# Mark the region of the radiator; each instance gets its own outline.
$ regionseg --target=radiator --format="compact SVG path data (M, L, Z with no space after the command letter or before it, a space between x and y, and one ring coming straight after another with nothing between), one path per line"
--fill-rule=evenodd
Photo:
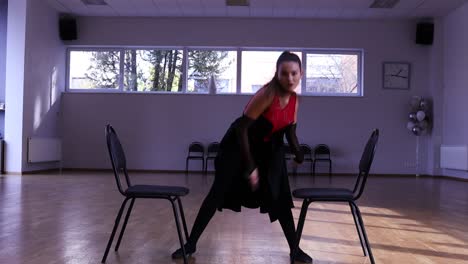
M62 157L61 148L61 139L59 138L34 137L28 138L28 163L44 162L61 161L61 155Z
M442 168L460 170L468 171L468 151L466 145L441 145L440 156L440 167Z

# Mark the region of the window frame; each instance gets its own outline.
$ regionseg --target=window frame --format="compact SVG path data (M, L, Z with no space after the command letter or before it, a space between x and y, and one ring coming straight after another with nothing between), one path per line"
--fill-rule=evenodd
M66 75L65 92L70 93L108 93L151 94L171 94L176 95L180 94L191 95L219 95L223 96L250 95L254 93L242 93L242 51L273 51L280 52L286 50L293 52L302 52L302 59L303 76L301 80L300 95L310 97L364 97L364 49L358 49L310 48L302 48L260 47L206 46L105 46L68 46L66 50ZM183 51L182 66L184 71L182 76L183 80L181 92L156 91L128 91L124 90L123 70L124 64L125 50L179 50ZM228 51L237 53L236 80L236 93L218 93L209 91L209 93L187 92L188 78L188 54L189 50L199 50ZM357 77L358 91L356 94L350 93L328 93L306 92L307 62L307 54L328 54L351 55L357 55ZM119 81L118 79L119 87L114 88L97 88L87 89L70 87L70 57L72 51L120 51Z
M182 69L183 67L185 71L186 69L185 61L186 59L186 55L185 55L187 51L185 47L177 46L130 46L128 47L124 47L122 50L121 57L121 61L122 69L120 74L123 76L124 65L125 53L126 50L147 50L145 51L154 50L180 50L184 53L182 60ZM185 94L186 92L186 82L182 83L182 91L180 92L162 91L138 91L124 90L124 79L122 78L121 85L122 93L128 93L132 94L133 93L140 94L144 93L169 94Z
M255 47L244 47L239 49L238 57L242 58L242 52L247 51L254 51L263 52L261 51L270 52L277 52L281 53L285 50L287 50L291 52L301 52L302 56L301 60L302 64L301 66L303 69L304 62L303 57L304 59L304 49L296 48L285 48L271 47L267 48ZM238 80L238 93L236 94L243 95L252 95L256 93L254 92L250 93L242 92L242 80ZM242 70L242 60L239 66L238 64L238 66L240 71ZM301 86L301 92L302 90L302 84Z
M90 92L107 93L120 93L124 92L123 89L123 85L122 70L123 64L122 55L125 48L119 47L82 47L84 48L78 47L67 47L66 62L66 77L65 92L82 92L86 93ZM90 89L78 88L70 88L70 74L71 66L70 68L71 56L72 51L94 52L92 51L99 52L114 51L118 51L120 56L119 69L119 75L118 79L119 87L111 88L94 88Z
M239 55L239 51L237 47L226 47L228 46L222 47L200 46L190 46L186 47L186 53L184 53L184 60L185 58L186 63L184 69L185 70L184 77L184 85L185 89L183 89L183 93L187 94L206 95L234 95L238 94L239 84L239 62L238 63ZM188 52L191 50L197 50L204 51L208 50L213 51L227 51L236 52L236 93L215 93L217 92L212 93L209 89L208 93L191 92L187 92L188 82Z
M363 80L363 61L364 51L361 49L307 49L303 55L303 62L304 67L303 72L303 84L301 87L302 90L301 95L304 96L317 96L354 97L364 97ZM306 92L307 70L307 54L322 54L345 55L357 55L357 77L358 91L356 94L350 93L330 93L310 92Z

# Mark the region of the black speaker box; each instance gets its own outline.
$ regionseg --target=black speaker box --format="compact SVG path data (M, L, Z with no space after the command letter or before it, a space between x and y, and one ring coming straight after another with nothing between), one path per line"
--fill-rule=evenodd
M76 40L77 38L77 26L76 19L71 17L63 17L59 19L59 31L60 39L65 41Z
M434 30L434 24L432 23L419 23L417 24L416 33L416 42L417 44L426 45L431 45L433 44Z

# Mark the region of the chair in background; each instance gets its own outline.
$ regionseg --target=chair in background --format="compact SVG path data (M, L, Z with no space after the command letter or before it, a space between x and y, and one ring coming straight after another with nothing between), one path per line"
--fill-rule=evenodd
M202 165L202 171L204 171L204 166L205 162L204 158L205 154L205 149L202 143L200 142L192 142L189 146L186 161L185 173L188 173L189 161L190 160L200 160Z
M213 160L215 159L219 149L219 142L213 142L209 144L207 148L207 154L205 160L204 173L207 174L208 166L208 162L209 160Z
M313 160L312 155L312 151L309 145L305 144L300 144L300 149L304 156L304 158L303 163L308 162L310 162L311 166L310 170L312 171ZM292 150L288 144L284 144L285 160L293 160L295 156ZM297 168L294 168L293 173L294 176L297 176Z
M303 163L310 162L310 173L312 174L313 159L312 154L312 150L310 146L306 144L300 144L300 148L302 153L303 153L304 157L304 159Z
M285 155L284 157L285 161L293 160L295 156L294 155L290 146L288 146L290 145L285 143L283 146ZM297 176L297 169L298 168L294 167L292 172L293 176Z
M379 137L379 130L375 129L372 133L365 147L359 163L359 172L353 190L344 188L307 188L295 189L293 192L293 197L303 199L302 207L297 227L296 235L297 239L296 244L291 257L291 264L294 263L294 257L299 246L302 233L309 205L313 202L344 202L349 204L364 255L366 257L366 248L369 255L371 263L375 263L365 229L360 210L356 203L357 200L362 196L366 183L374 156L375 152L375 148Z
M123 148L114 129L110 125L106 125L106 136L107 146L118 190L125 198L122 203L120 209L116 218L115 223L101 262L105 263L108 253L114 239L115 234L119 225L123 212L128 201L131 200L125 218L115 249L116 253L121 243L132 209L137 198L150 199L164 199L171 202L181 248L184 250L184 240L182 234L179 217L181 218L186 240L188 239L188 233L182 204L180 197L187 195L190 190L184 187L176 186L146 185L132 185L127 169L125 156ZM187 257L184 251L184 264L188 264Z
M332 173L332 164L330 148L325 144L318 144L314 149L313 156L313 159L312 172L315 177L316 171L316 164L319 162L324 162L328 163L329 171L329 177L331 177Z

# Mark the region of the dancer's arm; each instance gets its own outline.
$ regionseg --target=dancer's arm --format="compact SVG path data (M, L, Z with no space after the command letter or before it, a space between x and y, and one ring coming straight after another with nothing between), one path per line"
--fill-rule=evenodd
M292 124L287 127L285 132L286 138L292 151L295 156L294 161L295 161L300 164L304 161L304 156L300 148L300 145L296 134L297 120L298 100L296 100L295 112L293 124Z
M251 124L268 108L271 103L273 99L274 94L269 86L265 86L255 94L245 109L237 127L236 133L239 141L242 158L245 165L244 168L244 177L249 178L252 173L256 169L256 165L251 152L250 147L248 135L248 130Z

